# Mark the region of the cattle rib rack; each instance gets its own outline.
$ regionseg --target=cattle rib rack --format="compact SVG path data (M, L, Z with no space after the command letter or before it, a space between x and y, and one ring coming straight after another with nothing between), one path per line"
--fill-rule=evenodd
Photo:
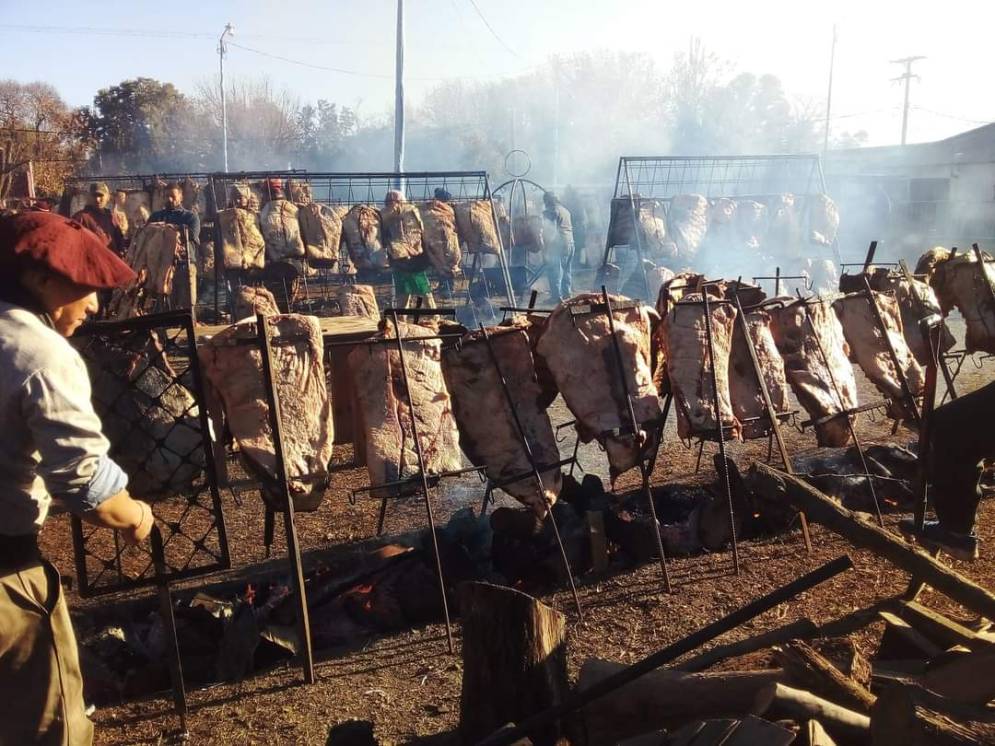
M410 203L419 203L433 200L437 188L449 193L448 203L455 207L460 204L477 201L487 201L499 245L498 266L492 269L482 267L482 255L475 251L468 257L464 256L461 269L465 286L465 300L469 304L471 285L477 281L482 282L487 297L504 294L510 304L514 305L514 290L507 262L507 253L487 172L483 171L430 171L424 172L310 172L295 179L309 186L312 200L320 204L348 206L366 204L379 208L390 190L399 189ZM389 276L387 272L377 270L361 271L360 281L365 273L376 283ZM450 287L460 282L458 278L440 277L441 281ZM337 279L327 274L322 279L325 283Z
M433 551L441 602L445 622L448 653L454 652L452 629L433 507L431 500L431 488L444 478L482 471L484 467L474 467L448 472L430 474L427 469L414 409L415 405L410 386L404 346L405 342L423 342L427 340L456 337L460 335L442 335L415 337L403 337L398 316L455 316L454 309L405 309L387 308L383 314L392 321L395 339L384 337L351 344L396 344L405 395L411 416L411 434L418 464L418 474L395 482L369 486L351 491L351 500L355 500L359 494L389 489L399 490L398 497L407 497L411 493L405 489L413 486L421 493L424 501ZM388 497L386 493L382 498L377 534L382 532Z
M786 193L804 197L825 193L826 188L819 156L814 154L791 155L679 156L622 156L619 161L601 270L603 275L613 259L613 237L619 235L616 226L619 220L632 220L631 231L638 265L643 296L648 296L650 286L646 274L646 251L639 231L639 213L643 200L662 203L667 211L674 197L686 194L699 194L708 199L727 198L763 200ZM834 239L832 247L836 260L840 261L838 246Z

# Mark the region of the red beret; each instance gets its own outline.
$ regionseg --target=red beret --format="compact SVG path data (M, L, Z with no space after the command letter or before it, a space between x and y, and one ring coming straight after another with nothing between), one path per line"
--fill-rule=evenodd
M43 265L77 284L96 289L108 289L121 286L135 279L136 275L130 267L113 253L97 235L76 222L54 213L38 212L26 212L0 219L0 267L14 263L18 258L26 258Z

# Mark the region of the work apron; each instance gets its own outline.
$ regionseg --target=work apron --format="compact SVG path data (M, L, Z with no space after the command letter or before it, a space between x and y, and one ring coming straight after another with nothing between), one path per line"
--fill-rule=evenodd
M43 744L47 746L87 746L92 743L93 726L85 713L82 679L76 642L57 570L39 555L35 536L0 537L0 707L5 715L0 718L0 746Z

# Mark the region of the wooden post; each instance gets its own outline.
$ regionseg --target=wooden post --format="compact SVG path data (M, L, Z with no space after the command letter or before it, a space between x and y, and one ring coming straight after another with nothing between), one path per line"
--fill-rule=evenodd
M868 549L914 575L961 605L987 618L995 618L995 595L972 581L938 562L920 549L911 546L889 532L862 519L804 481L757 461L751 468L749 479L756 491L784 499L800 510L804 510L808 517L844 537L860 548Z
M463 668L459 732L464 743L476 743L508 722L522 722L525 718L562 702L569 689L566 665L566 621L562 614L519 591L486 583L470 582L460 586L461 612L463 623ZM560 721L552 721L532 730L528 734L534 744L555 744L561 733Z
M844 708L810 693L778 683L771 683L758 696L755 707L756 714L766 716L770 719L785 717L798 720L816 719L822 723L829 733L841 740L858 743L866 742L870 726L870 718L860 713Z

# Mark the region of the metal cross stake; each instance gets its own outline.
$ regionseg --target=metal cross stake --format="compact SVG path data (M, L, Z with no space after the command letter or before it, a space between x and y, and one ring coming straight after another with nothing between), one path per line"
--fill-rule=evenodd
M745 340L752 366L765 407L773 436L777 444L786 472L794 475L794 466L788 454L785 442L781 431L777 413L773 405L771 397L762 373L754 343L749 331L749 325L739 297L737 292L734 297L738 318ZM808 553L812 552L811 538L806 515L802 510L798 512L805 546Z
M266 390L269 408L269 417L274 447L275 471L281 492L279 498L284 506L284 526L291 569L291 579L297 603L297 630L301 646L301 661L305 683L312 684L315 680L311 634L300 548L295 525L295 512L284 455L282 431L282 418L279 399L273 375L270 341L267 324L267 317L257 313L256 318L258 339L261 353L264 385Z
M545 492L541 475L525 429L520 418L507 381L502 370L491 339L482 323L479 327L501 385L521 443L532 471L532 475L536 482L537 490L540 500L546 502ZM547 512L557 543L563 564L569 583L578 617L582 620L583 615L572 572L553 510L551 504L547 504Z
M413 399L409 382L397 309L390 309L390 316L394 327L403 381L411 419L411 433L419 466L419 470L435 561L441 601L445 622L448 652L453 654L454 648L451 623L442 568L434 515L430 497L430 491L423 453L421 446Z
M862 464L863 471L867 481L868 489L873 501L879 525L883 527L884 523L877 495L867 463L864 451L856 432L852 413L846 409L846 405L822 344L820 336L811 318L807 305L804 309L806 321L816 345L823 363L828 373L832 387L840 403L841 411L837 416L844 417L846 422L849 433L852 438ZM817 303L823 303L820 299Z
M167 640L167 663L173 691L174 706L180 721L182 738L187 738L189 734L186 718L187 712L187 703L171 595L166 575L166 565L162 535L157 525L153 525L150 538L155 580L158 590L161 617L164 623Z
M711 319L710 306L708 298L707 288L702 287L703 308L704 312L706 335L708 343L712 390L715 404L714 412L717 436L722 467L720 476L724 483L728 503L729 515L729 525L732 548L734 571L736 575L740 575L740 566L731 483L728 471L725 444L724 429L721 417L721 409L718 388L716 361Z
M662 540L661 529L650 485L651 469L644 457L642 444L639 443L640 428L634 410L626 376L626 368L617 336L614 320L614 313L607 287L602 285L602 296L608 318L611 341L630 420L631 437L640 449L639 464L642 481L642 487L648 503L654 528L654 536L660 560L660 565L666 592L671 594L672 588L667 560ZM657 439L662 439L664 425L661 423Z

